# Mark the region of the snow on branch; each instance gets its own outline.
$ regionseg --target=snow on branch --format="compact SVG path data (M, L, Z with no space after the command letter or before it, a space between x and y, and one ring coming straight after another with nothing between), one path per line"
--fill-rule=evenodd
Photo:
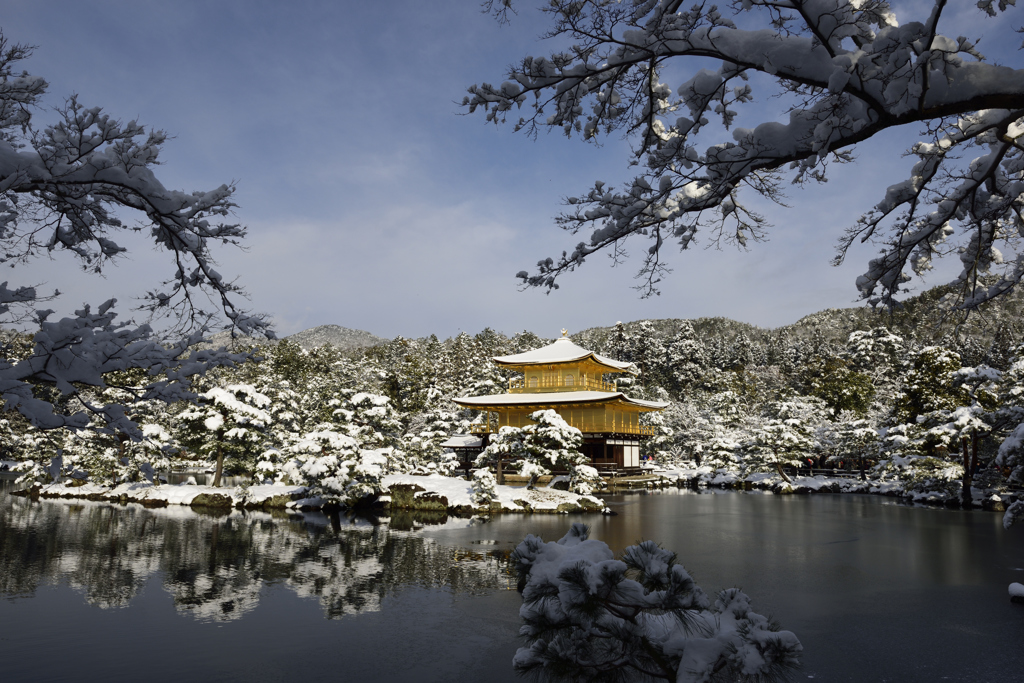
M964 268L958 279L964 307L974 307L1011 289L1024 275L1024 257L1005 260L996 245L1002 243L1017 248L1024 230L1021 207L1024 154L1024 69L990 65L966 38L941 35L946 0L936 0L927 17L900 24L890 4L881 0L744 0L733 3L733 19L713 5L698 3L687 9L678 0L614 3L580 0L553 0L541 9L552 17L548 37L568 40L571 47L548 56L528 56L510 70L505 83L473 85L463 103L468 112L483 110L489 122L511 124L532 135L545 128L592 141L619 130L630 141L640 173L619 189L598 181L588 192L567 199L568 210L556 219L561 228L590 235L571 251L539 261L535 271L517 274L525 286L557 288L559 276L580 266L590 254L605 250L624 256L623 243L632 238L648 240L640 270L645 294L655 293L666 268L658 255L668 241L687 248L701 230L709 230L713 243L730 242L743 247L765 235L765 218L746 209L739 198L745 188L778 202L785 172L797 183L825 179L828 161L851 162L853 146L885 130L907 124L925 124L927 138L911 151L920 158L907 181L890 187L883 201L861 218L839 242L836 261L841 263L853 241L873 240L883 249L857 283L863 298L890 306L908 279L907 266L919 274L928 269L933 255L960 249ZM766 75L775 83L773 95L788 105L788 122L754 110L754 82L764 84ZM735 127L742 108L764 121L752 127ZM980 2L980 9L993 16L1013 3ZM697 136L722 135L718 143L700 148ZM944 245L954 233L954 225L962 226L960 245ZM681 74L678 84L665 83L663 76ZM721 62L717 71L705 68L708 58Z
M226 220L234 207L232 185L226 184L209 191L186 192L166 189L153 171L166 136L162 131L148 131L134 120L123 124L96 107L86 107L73 95L56 111L57 121L40 129L32 121L47 86L45 80L15 69L32 51L27 47L10 43L0 35L0 264L18 268L59 249L74 254L87 272L100 274L107 265L127 251L118 236L132 230L146 231L157 247L168 254L172 265L162 290L145 295L142 310L169 320L178 341L158 340L150 326L114 322L113 299L94 310L89 306L57 322L49 321L51 311L37 310L32 316L38 328L30 358L0 358L0 390L7 410L17 410L38 428L84 428L89 422L89 412L103 416L107 429L141 439L137 426L127 417L124 404L96 405L94 389L106 387L106 373L145 369L151 378L134 389L135 400L191 398L190 379L213 367L237 363L247 355L216 351L190 351L212 323L220 321L241 335L273 335L263 319L235 306L240 289L215 270L211 245L238 245L245 236L244 227ZM4 284L0 285L0 314L9 325L12 306L30 311L46 300L33 287ZM121 216L135 216L138 224L126 225Z
M676 561L676 555L649 540L627 548L618 560L605 543L590 539L588 527L577 522L560 541L548 542L529 534L513 553L523 599L521 632L528 644L518 650L512 663L520 673L548 673L562 680L633 680L637 678L685 682L719 680L782 681L798 665L802 646L794 633L783 631L769 619L752 611L750 598L737 588L724 590L712 601Z

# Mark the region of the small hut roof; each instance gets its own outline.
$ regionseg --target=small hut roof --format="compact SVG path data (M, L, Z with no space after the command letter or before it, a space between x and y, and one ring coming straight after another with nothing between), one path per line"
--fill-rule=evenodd
M483 443L480 437L469 435L452 435L444 442L439 445L444 448L482 448Z

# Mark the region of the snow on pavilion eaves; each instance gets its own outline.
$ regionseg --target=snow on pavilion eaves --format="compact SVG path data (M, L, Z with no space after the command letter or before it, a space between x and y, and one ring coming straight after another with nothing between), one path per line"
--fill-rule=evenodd
M668 402L647 401L628 397L623 392L574 391L570 392L561 392L489 395L472 397L459 397L454 400L461 405L483 409L494 406L545 406L559 404L572 404L617 402L649 409L660 410L669 407Z
M633 374L638 374L638 369L634 364L610 359L578 346L566 337L558 338L554 343L537 349L514 355L493 357L493 361L500 366L510 367L580 362L591 359L596 363L617 372L627 372Z

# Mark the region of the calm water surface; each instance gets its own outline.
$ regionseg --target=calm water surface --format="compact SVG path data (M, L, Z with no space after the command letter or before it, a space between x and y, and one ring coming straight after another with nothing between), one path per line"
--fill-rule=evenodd
M751 595L757 608L797 634L805 646L804 668L794 680L839 681L1024 681L1024 606L1009 603L1007 583L1024 580L1024 528L1002 529L999 514L904 507L878 497L828 495L785 497L756 494L669 492L608 498L617 516L505 516L480 525L466 520L405 516L378 519L241 512L206 516L181 507L153 510L96 503L31 501L0 493L0 677L5 681L181 681L517 681L509 663L517 645L519 595L512 588L506 557L527 532L557 540L574 520L591 524L592 534L617 550L648 537L675 551L706 592L738 584Z

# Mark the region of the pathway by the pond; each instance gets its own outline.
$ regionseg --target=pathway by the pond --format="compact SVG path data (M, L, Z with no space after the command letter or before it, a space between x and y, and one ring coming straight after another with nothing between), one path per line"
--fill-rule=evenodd
M756 611L771 614L805 644L804 669L795 680L836 681L1010 681L1024 673L1024 606L1009 603L1006 585L1024 579L1024 528L1001 529L1000 514L898 506L888 499L850 495L791 497L726 492L697 493L673 490L608 498L618 516L499 516L484 524L454 519L427 525L409 514L379 521L239 511L209 517L184 509L151 510L98 503L31 501L0 494L0 660L5 680L121 680L140 676L149 681L516 681L509 662L517 646L519 595L511 587L505 556L529 532L550 540L561 537L571 521L584 521L615 550L649 537L674 550L706 592L738 584L753 598Z

